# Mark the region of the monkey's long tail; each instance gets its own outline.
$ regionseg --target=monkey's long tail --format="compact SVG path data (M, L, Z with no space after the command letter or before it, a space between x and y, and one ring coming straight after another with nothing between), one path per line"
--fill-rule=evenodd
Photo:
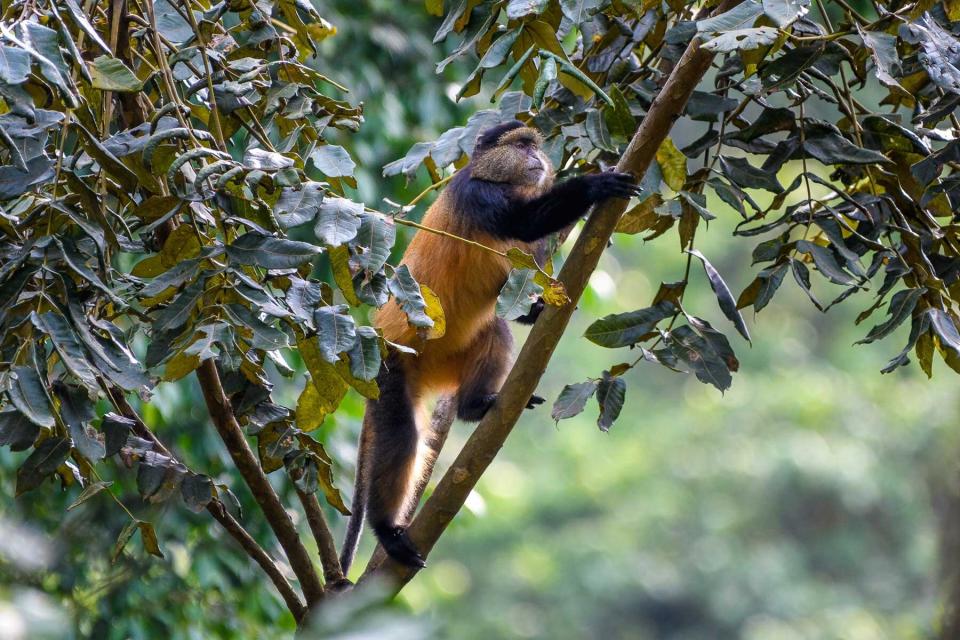
M366 513L368 484L367 479L369 472L367 451L369 447L370 429L367 416L365 416L362 427L359 441L355 485L351 513L341 551L340 560L343 575L347 576L355 556L362 531Z

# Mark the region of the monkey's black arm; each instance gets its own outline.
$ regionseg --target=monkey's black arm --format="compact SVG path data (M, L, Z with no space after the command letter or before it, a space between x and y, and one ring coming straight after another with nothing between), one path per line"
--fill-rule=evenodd
M628 198L637 193L639 188L630 174L614 173L604 173L572 178L557 185L545 194L527 202L512 202L498 213L496 223L498 235L528 242L536 241L564 228L586 213L587 209L595 203L611 197Z

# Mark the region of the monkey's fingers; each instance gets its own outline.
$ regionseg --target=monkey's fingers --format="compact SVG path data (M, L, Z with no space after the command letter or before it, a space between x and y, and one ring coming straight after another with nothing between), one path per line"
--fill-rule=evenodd
M544 403L545 399L541 397L536 395L532 395L527 404L526 408L531 410Z

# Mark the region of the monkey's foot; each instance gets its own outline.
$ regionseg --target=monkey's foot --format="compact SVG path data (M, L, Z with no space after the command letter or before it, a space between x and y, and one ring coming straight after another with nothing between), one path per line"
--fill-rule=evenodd
M527 404L525 409L533 409L545 402L545 399L541 397L536 395L532 395Z
M424 558L411 541L404 527L388 527L380 529L375 529L375 533L380 543L389 556L404 565L421 568L426 566Z
M497 400L498 394L488 394L466 399L458 404L457 417L461 420L471 422L475 422L480 421Z

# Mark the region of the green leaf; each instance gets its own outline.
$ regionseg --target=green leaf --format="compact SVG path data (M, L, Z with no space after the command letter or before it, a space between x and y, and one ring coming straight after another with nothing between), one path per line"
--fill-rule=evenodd
M24 493L39 487L43 480L53 474L68 457L71 449L70 440L66 438L50 437L40 443L22 464L17 473L16 496L20 496Z
M90 462L95 463L102 459L105 454L103 438L89 424L96 416L93 403L82 388L64 384L58 381L54 386L54 391L60 402L60 414L62 419L67 425L75 450Z
M356 340L356 328L354 319L347 313L349 309L346 305L318 307L314 313L314 321L318 334L320 352L325 360L332 364L338 362L340 358L339 354L350 349Z
M361 380L370 381L376 378L380 370L381 361L380 342L380 337L373 327L361 326L356 329L356 340L348 352L350 363L350 369L353 376Z
M356 165L347 152L342 146L326 144L319 146L311 153L309 157L316 169L328 177L353 177Z
M807 133L801 148L814 158L825 164L857 164L890 163L889 159L879 152L857 146L839 133L822 128L816 128L815 130Z
M284 188L274 208L274 214L282 228L288 229L314 221L324 201L324 189L322 184L317 182L307 182L298 189Z
M729 289L722 277L716 269L702 253L694 248L687 252L696 257L701 261L712 289L717 297L720 308L726 317L732 322L739 333L749 342L750 338L748 330Z
M945 312L936 308L931 308L927 310L930 319L930 324L933 331L939 339L941 347L950 351L954 357L960 356L960 334L953 319Z
M841 268L836 259L833 253L830 249L806 240L801 240L796 243L797 251L811 255L818 271L825 277L832 282L843 285L852 285L856 283L855 279Z
M203 511L206 507L214 498L214 489L212 480L207 475L193 474L188 474L183 480L180 486L181 495L184 501L191 510L196 513Z
M756 49L769 45L776 41L779 36L778 30L770 27L751 28L739 29L725 32L705 42L702 47L710 51L721 53L736 51L744 51Z
M0 446L10 445L11 451L24 451L33 445L40 432L40 427L33 422L20 412L15 410L0 411Z
M752 166L745 158L720 156L720 163L724 175L737 185L743 188L761 188L776 194L781 193L784 189L777 179L775 174L765 171L760 168Z
M226 246L227 255L231 261L243 265L254 265L269 269L282 269L295 268L312 259L322 249L309 243L278 238L251 231L238 238L232 243Z
M52 405L46 390L46 386L35 368L26 366L16 366L11 369L12 375L9 379L7 393L15 407L34 424L40 427L51 428L55 425Z
M687 365L700 381L712 385L722 392L729 388L732 382L731 370L728 366L723 350L697 333L689 326L680 326L668 333L665 341L669 350L674 356Z
M388 259L396 238L396 228L392 221L379 214L368 212L361 214L361 224L354 242L364 248L364 252L354 255L354 259L362 269L372 273L380 271Z
M727 11L715 16L702 20L697 21L696 28L699 33L722 33L752 26L755 21L763 12L763 7L755 0L747 0Z
M120 452L121 448L126 445L128 438L133 431L135 421L114 413L107 413L103 418L100 426L105 435L105 456L111 456Z
M67 511L72 510L79 506L104 490L112 486L113 482L111 481L99 481L90 484L84 488L75 501L67 507Z
M507 17L510 19L519 19L531 15L540 15L547 7L549 0L510 0L507 5L506 10Z
M809 10L810 0L762 0L762 6L764 14L774 22L779 28L784 29L800 18L806 15Z
M103 55L96 58L90 66L90 72L92 79L92 87L105 91L126 92L139 92L143 87L143 83L120 59Z
M902 290L893 295L888 306L888 313L890 317L884 322L872 328L866 337L855 344L861 344L870 343L886 337L904 322L907 318L911 316L917 304L925 292L926 288L912 288Z
M589 381L573 384L566 384L554 403L551 412L551 417L556 421L573 417L581 413L585 407L586 403L594 394L598 386L598 382L594 380L587 380Z
M422 294L420 286L412 276L407 265L401 265L395 269L394 275L388 282L388 286L391 293L395 298L397 303L407 316L409 324L421 328L430 328L434 326L434 322L426 313L427 305Z
M532 306L543 292L543 288L535 282L536 271L529 269L512 269L497 298L495 312L497 316L506 320L514 320L528 314Z
M89 389L93 391L99 391L99 385L97 379L98 373L93 365L88 361L86 354L69 322L63 315L53 311L42 314L32 313L31 320L36 328L48 335L67 369L74 375Z
M4 45L0 45L0 81L10 85L18 85L24 83L29 76L31 65L31 58L28 52L20 48Z
M206 278L201 278L192 282L164 308L157 313L153 325L153 331L158 332L170 331L178 329L186 324L200 299L202 298L206 284Z
M129 541L137 530L137 528L139 521L134 519L127 523L121 531L115 543L111 556L111 560L115 563L118 559Z
M780 286L787 270L787 264L780 264L762 270L757 277L741 294L737 302L737 308L741 309L752 304L756 312L762 310L769 302Z
M361 215L364 209L363 205L344 198L327 198L320 207L319 214L314 230L316 237L325 244L334 247L350 242L356 237L361 225Z
M603 371L603 377L597 386L596 395L600 410L597 424L601 431L607 432L619 415L625 400L626 382L620 376L611 376L608 371Z
M588 340L603 347L612 348L627 346L634 344L647 334L652 332L661 320L673 316L676 312L676 308L670 301L663 301L654 306L626 313L608 315L592 323L587 329L584 335Z

